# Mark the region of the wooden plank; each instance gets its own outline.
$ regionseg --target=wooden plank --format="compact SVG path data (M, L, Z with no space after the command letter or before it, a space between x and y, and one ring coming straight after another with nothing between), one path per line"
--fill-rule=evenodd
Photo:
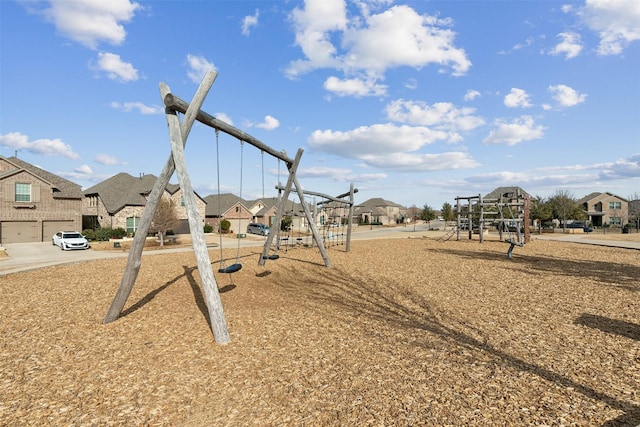
M170 154L169 158L157 179L147 201L129 252L127 264L119 288L102 323L109 323L115 321L120 315L134 285L141 266L142 253L148 232L157 207L169 181L175 170L173 155ZM207 93L217 76L217 72L209 72L204 77L183 120L181 131L185 144L196 117L196 113L203 103ZM160 89L162 98L170 92L168 86L161 82Z
M202 110L197 113L197 120L206 125L217 129L248 143L253 146L285 162L290 167L294 160L289 158L284 151L278 151L265 144L256 138L229 124L210 115ZM184 113L190 105L178 97L170 93L164 96L164 104L167 108Z

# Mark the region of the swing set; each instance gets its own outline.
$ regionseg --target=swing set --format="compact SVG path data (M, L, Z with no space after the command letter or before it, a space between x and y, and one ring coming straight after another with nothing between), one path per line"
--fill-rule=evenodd
M314 191L302 190L302 193L307 196L321 197L321 201L313 204L314 209L312 217L314 226L317 222L317 212L318 206L330 205L326 211L333 211L339 209L342 213L339 217L339 221L338 225L340 229L339 236L334 236L330 230L332 222L335 222L335 215L330 215L332 220L328 222L326 221L322 224L323 232L320 240L314 235L311 245L306 244L307 247L316 245L326 247L330 243L332 239L340 237L340 244L346 245L345 251L350 253L350 248L352 225L352 220L354 212L354 196L358 191L351 182L350 191L335 197ZM308 209L305 198L301 198L301 204ZM279 185L275 188L280 192L285 188ZM348 207L348 212L345 219L344 210ZM348 228L344 234L344 227Z
M294 159L289 158L284 151L280 152L272 148L250 135L221 120L210 115L200 109L217 76L217 72L211 71L206 73L191 102L187 103L173 94L165 83L160 83L160 94L164 104L170 139L171 152L149 195L134 237L120 285L102 323L109 323L118 319L136 281L142 262L142 253L152 220L167 185L172 175L177 173L187 213L192 243L203 288L211 326L215 341L221 344L229 343L230 339L218 289L204 237L204 232L193 189L188 173L184 156L184 149L191 129L196 120L209 127L235 137L240 141L242 154L243 141L276 158L287 166L288 178L280 204L289 197L292 189L298 192L300 198L304 197L296 175L303 151L299 148ZM218 271L224 273L238 272L242 267L239 261L239 241L238 250L235 263L229 266L221 265ZM266 259L271 259L267 254L272 238L271 232L258 265L263 265ZM279 226L283 209L279 205L276 214L276 222ZM321 250L326 265L330 268L330 263L323 246ZM319 234L314 223L309 221L314 235ZM311 220L310 212L305 208L305 215ZM218 159L218 193L220 184ZM185 114L181 122L178 114Z

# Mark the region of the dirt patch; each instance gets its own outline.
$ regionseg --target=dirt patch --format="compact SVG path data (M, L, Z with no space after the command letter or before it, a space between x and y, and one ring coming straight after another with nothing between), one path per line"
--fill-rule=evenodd
M341 246L328 251L334 267L327 269L316 249L290 249L264 267L256 266L261 248L243 248L241 254L242 270L230 276L217 274L219 250L210 251L232 340L227 346L213 343L193 252L144 257L137 282L120 319L106 326L101 323L118 287L126 259L101 260L47 268L0 277L0 335L0 425L378 425L637 425L640 421L640 262L637 251L537 240L514 250L514 260L506 259L507 244L498 242L438 241L418 238L353 242L350 254ZM225 251L226 262L235 261L236 250Z

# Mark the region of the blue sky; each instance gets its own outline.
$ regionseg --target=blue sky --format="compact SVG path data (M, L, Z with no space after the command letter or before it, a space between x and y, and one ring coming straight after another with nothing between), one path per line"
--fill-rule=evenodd
M362 0L254 1L0 0L0 155L18 157L87 188L119 172L159 174L170 153L169 137L157 84L164 81L179 98L190 101L207 69L219 73L202 109L293 157L299 148L305 149L297 175L304 189L334 195L348 191L351 181L359 189L357 203L376 196L404 205L441 207L444 202L454 203L454 197L488 193L498 186L519 185L533 195L548 197L559 189L569 190L577 199L593 191L607 191L626 197L640 193L640 3L636 0L545 1L414 1ZM192 184L201 196L229 191L248 199L275 196L275 182L286 180L284 166L247 143L242 147L231 135L219 134L220 184L216 175L216 136L212 129L197 123L187 141L186 159Z

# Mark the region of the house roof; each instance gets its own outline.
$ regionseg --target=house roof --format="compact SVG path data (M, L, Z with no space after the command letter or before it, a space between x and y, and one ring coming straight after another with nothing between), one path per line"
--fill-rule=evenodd
M504 196L510 199L515 199L515 194L519 191L520 195L525 197L530 196L525 190L520 187L516 186L505 186L503 187L499 187L484 196L485 199L498 199L506 194L513 194L513 196Z
M151 191L158 178L151 174L146 174L137 178L125 173L119 173L91 187L83 192L85 196L93 195L95 194L99 196L108 212L112 214L117 212L126 206L146 206L146 197ZM179 184L169 184L164 188L169 194L173 194L180 189Z
M0 156L5 160L15 166L16 169L12 171L8 171L3 175L7 176L20 171L25 171L43 181L48 183L52 187L53 191L52 195L54 199L83 199L83 193L80 185L74 183L54 174L35 166L16 157L5 158Z
M628 200L610 192L593 192L589 194L578 200L578 203L581 204L586 203L604 194L617 198L623 201L628 201Z
M215 217L224 216L232 208L238 204L241 204L244 209L249 210L245 200L234 194L230 193L226 193L218 195L209 195L203 198L206 204L205 213L205 217Z
M377 208L383 209L388 206L397 207L404 210L404 206L394 202L386 200L382 198L372 198L356 206L356 210L364 212L368 212L372 211L375 213ZM384 213L386 214L386 210Z

